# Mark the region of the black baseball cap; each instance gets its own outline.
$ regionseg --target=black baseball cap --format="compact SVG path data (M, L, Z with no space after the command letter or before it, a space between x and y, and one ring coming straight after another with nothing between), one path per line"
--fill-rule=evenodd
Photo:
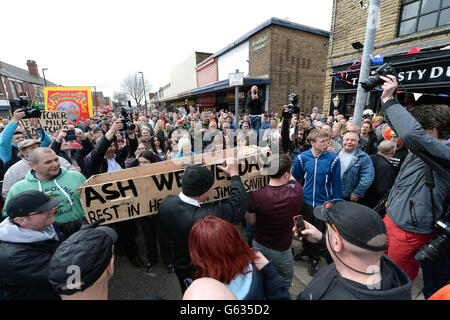
M51 198L44 193L40 191L36 190L29 190L20 193L14 196L8 201L6 209L8 216L12 218L28 216L27 215L32 212L43 212L51 209L58 205L62 201L60 200Z
M97 281L104 272L110 263L113 255L113 246L117 239L117 234L112 228L104 226L97 226L105 219L102 219L92 224L85 225L77 232L73 234L58 247L49 263L49 280L57 293L65 295L71 295L77 292L82 291L91 286ZM78 278L73 274L79 270L79 283L73 283L74 279Z
M370 240L374 239L377 235L386 235L386 227L380 215L372 209L366 206L353 202L341 200L334 200L325 203L321 206L314 208L314 216L318 219L327 223L335 226L340 236L353 245L372 251L383 251L387 249L387 244L379 246L374 246L369 244Z

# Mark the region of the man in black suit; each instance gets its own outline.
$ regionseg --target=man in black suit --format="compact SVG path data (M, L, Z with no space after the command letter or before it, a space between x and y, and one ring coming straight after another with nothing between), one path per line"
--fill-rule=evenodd
M158 211L162 228L164 232L173 243L175 255L174 264L176 274L179 280L182 293L187 289L186 279L192 279L194 273L189 252L188 241L190 231L193 225L200 219L210 215L218 217L237 225L243 218L248 206L247 196L245 189L238 172L238 166L236 160L227 161L227 167L218 167L231 177L231 184L230 193L228 199L210 204L203 204L211 193L214 182L214 176L212 172L205 167L199 166L190 166L186 169L182 179L182 191L178 196L170 195L165 198L159 207Z

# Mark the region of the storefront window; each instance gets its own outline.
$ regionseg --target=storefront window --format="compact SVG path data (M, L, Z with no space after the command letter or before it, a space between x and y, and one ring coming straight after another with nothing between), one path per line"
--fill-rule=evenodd
M399 26L398 35L401 36L434 28L436 27L450 24L450 0L403 0L401 16Z
M347 94L346 93L345 98L344 115L347 117L353 116L355 106L356 98L356 94Z

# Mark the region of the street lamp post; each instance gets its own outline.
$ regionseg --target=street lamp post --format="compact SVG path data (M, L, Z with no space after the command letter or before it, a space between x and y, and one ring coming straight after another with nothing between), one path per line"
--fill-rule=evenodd
M94 91L95 103L95 107L97 115L98 117L98 104L97 93L96 86L94 86Z
M142 78L142 83L144 92L145 104L145 109L148 114L148 108L147 106L146 93L144 79L143 72L137 72L141 74Z
M45 86L47 86L47 84L45 74L45 70L49 70L47 68L43 68L42 70L44 79Z

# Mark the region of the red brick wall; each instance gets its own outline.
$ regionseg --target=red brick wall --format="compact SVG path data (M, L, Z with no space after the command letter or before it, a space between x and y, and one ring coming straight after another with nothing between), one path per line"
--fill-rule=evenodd
M0 98L6 98L6 92L4 86L3 79L4 78L0 76Z

